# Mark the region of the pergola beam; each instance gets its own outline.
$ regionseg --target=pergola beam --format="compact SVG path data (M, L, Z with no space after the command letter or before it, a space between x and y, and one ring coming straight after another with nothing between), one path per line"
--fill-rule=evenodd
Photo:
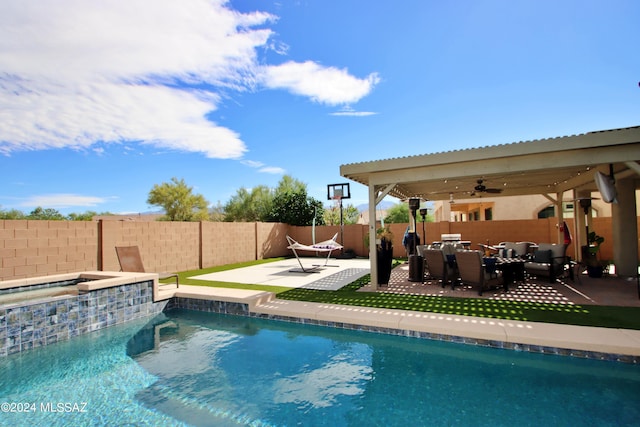
M625 162L625 163L629 168L633 170L639 175L640 175L640 163L639 165L637 161L632 162L630 160L629 162Z
M376 191L377 195L376 196L375 203L376 207L389 193L398 184L394 183L386 186L383 190L379 191Z

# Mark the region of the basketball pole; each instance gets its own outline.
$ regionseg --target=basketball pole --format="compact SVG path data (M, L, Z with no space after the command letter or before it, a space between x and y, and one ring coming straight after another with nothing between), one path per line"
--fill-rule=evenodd
M350 198L350 192L349 183L342 183L340 184L329 184L327 187L327 195L328 199L333 200L337 200L339 205L340 213L340 243L342 247L340 251L342 257L344 254L344 227L343 206L342 199L346 199Z

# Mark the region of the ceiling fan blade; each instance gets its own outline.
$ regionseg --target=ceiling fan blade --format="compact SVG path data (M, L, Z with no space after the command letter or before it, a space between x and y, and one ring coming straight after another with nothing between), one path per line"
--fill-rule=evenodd
M477 179L477 184L474 188L474 192L472 192L472 196L475 192L482 193L500 194L503 190L498 188L487 188L484 184L484 180L482 179Z

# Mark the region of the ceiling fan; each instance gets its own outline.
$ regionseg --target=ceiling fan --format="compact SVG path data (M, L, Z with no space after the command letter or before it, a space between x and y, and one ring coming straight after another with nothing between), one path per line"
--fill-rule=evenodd
M474 187L474 191L471 192L471 196L474 196L476 192L482 193L497 194L501 193L504 190L497 188L488 188L483 184L483 180L482 179L478 179L477 181L477 185Z

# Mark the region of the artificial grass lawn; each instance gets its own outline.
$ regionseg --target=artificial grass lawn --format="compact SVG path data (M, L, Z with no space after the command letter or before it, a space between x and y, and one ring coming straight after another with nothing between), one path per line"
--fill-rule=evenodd
M281 299L391 309L396 309L501 319L616 328L640 330L640 307L625 307L582 305L564 305L545 303L505 301L484 299L417 295L404 295L379 292L356 292L359 288L369 283L370 279L369 274L336 291L324 291L307 289L206 281L192 279L188 279L189 276L232 269L281 260L286 258L274 258L266 260L254 261L179 273L180 284L259 290L274 292Z
M486 299L416 295L404 295L379 292L356 292L360 287L370 282L368 275L337 291L321 291L306 289L290 289L277 295L278 298L292 300L382 308L472 316L500 319L591 326L640 330L640 308L582 305L564 305L545 303L492 300Z
M180 284L199 286L219 287L240 289L259 290L277 293L289 290L292 288L286 287L270 286L264 285L214 281L192 279L189 277L193 276L229 270L278 261L286 259L285 257L279 257L247 262L237 263L203 269L180 272L178 274ZM171 279L163 281L165 283L171 283Z

